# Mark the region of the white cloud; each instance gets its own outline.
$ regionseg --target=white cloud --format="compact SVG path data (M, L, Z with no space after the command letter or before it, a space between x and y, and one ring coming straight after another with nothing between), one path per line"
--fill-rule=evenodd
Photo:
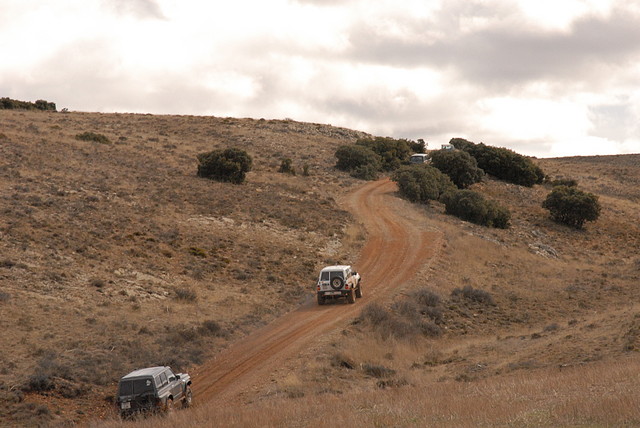
M397 137L424 138L436 146L455 136L513 148L527 154L546 155L639 150L640 71L640 7L633 2L589 0L437 0L377 1L293 0L213 2L190 0L118 0L49 2L42 0L0 0L0 95L32 100L43 98L74 110L197 114L294 119L329 123Z

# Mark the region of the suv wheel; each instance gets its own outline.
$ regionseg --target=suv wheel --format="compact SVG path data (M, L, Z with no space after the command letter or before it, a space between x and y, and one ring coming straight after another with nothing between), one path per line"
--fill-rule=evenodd
M335 290L341 289L343 285L343 281L342 278L338 277L334 277L331 281L331 287Z
M186 408L191 407L192 401L192 391L190 387L188 386L187 385L185 392L185 396L182 403L183 407Z
M319 305L324 305L325 303L325 299L322 295L318 294L317 297L318 306Z
M347 295L347 300L349 304L351 304L355 303L355 298L356 300L355 293L355 292L352 288Z
M362 286L359 282L358 286L355 291L355 297L357 298L361 298L362 296Z
M165 405L165 410L167 414L169 414L173 413L174 407L173 399L169 398L168 398Z

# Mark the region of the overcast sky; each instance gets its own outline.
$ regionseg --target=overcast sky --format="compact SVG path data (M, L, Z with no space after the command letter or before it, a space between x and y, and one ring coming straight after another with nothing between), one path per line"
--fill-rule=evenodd
M298 120L344 126L378 135L426 140L433 149L457 136L539 157L640 152L640 0L207 0L0 0L0 96L29 101L44 99L55 102L58 108L82 111L206 115Z

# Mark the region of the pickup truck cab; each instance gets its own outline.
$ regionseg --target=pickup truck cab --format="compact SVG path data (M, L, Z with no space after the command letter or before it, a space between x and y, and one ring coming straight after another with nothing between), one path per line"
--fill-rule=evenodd
M334 266L328 266L322 269L319 276L316 289L317 293L317 300L319 305L323 305L327 300L345 297L348 303L355 303L356 299L362 297L362 290L361 277L357 272L353 271L351 266L347 265L336 265Z

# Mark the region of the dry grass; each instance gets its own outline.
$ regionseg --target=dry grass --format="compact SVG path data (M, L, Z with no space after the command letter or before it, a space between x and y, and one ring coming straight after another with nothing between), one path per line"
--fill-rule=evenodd
M64 370L64 380L85 391L78 400L61 400L58 386L46 392L53 419L80 421L106 413L111 406L103 397L112 395L117 378L137 367L168 363L178 370L186 370L257 327L295 306L310 295L316 272L326 257L349 259L358 247L337 241L334 236L349 222L349 216L332 197L356 181L333 172L333 152L338 144L355 139L360 134L323 125L197 117L71 113L66 114L1 111L0 124L4 136L0 148L0 279L1 341L14 344L0 352L0 361L7 369L0 372L0 384L19 391L37 371L42 355L54 355L56 364ZM197 153L228 146L244 148L254 157L254 168L245 185L237 186L196 178ZM276 172L284 153L300 171L307 164L309 175L290 176ZM106 137L111 144L76 139L85 132ZM42 402L37 392L27 392L27 401ZM205 327L218 324L221 334Z
M614 362L610 361L602 362L585 367L557 368L530 371L471 383L459 382L431 382L373 393L367 391L344 394L324 393L284 400L277 397L271 397L243 406L241 410L215 405L200 407L189 413L178 413L172 417L171 424L189 427L221 426L256 427L329 427L343 425L411 427L427 426L450 427L569 427L636 426L640 423L637 373L640 368L640 360L635 356ZM166 421L149 420L135 426L151 427ZM113 427L126 425L113 421L102 426Z
M313 280L320 265L354 259L366 232L340 206L340 197L358 182L331 169L335 148L361 134L328 126L282 121L176 116L0 111L0 340L13 345L0 351L0 425L82 422L110 426L130 425L114 421L110 402L117 378L138 366L167 363L186 370L311 296ZM243 395L237 405L201 404L192 412L178 412L170 419L146 421L141 426L334 426L342 424L373 426L637 426L640 422L637 393L640 343L640 302L636 293L640 277L640 168L640 154L615 157L544 159L538 161L552 179L575 178L580 188L598 194L604 209L600 219L579 232L553 223L541 205L550 187L524 188L490 180L472 187L511 209L513 226L508 230L486 229L445 215L440 204L407 209L406 214L426 228L443 231L447 246L389 301L377 302L388 315L414 330L416 320L433 320L442 331L442 335L397 334L391 322L382 335L371 322L351 323L324 337L276 372L268 383ZM255 160L246 185L234 186L196 178L196 154L216 148L232 146L248 150ZM51 390L21 392L36 374L55 385ZM283 158L289 158L298 172L307 164L309 176L277 173ZM107 136L112 145L75 139L83 131ZM434 298L420 289L438 295L437 313L421 309L420 300ZM491 299L466 299L464 291Z

